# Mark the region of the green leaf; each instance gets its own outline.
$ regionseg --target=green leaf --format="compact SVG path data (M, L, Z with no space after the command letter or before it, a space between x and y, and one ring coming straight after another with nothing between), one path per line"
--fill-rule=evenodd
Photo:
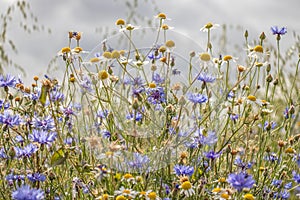
M47 94L48 90L48 86L43 85L41 89L41 94L39 100L42 104L43 105L45 105L46 101Z
M67 158L67 152L66 154L62 148L61 148L55 152L54 153L51 158L51 163L49 163L53 166L60 165L64 163Z

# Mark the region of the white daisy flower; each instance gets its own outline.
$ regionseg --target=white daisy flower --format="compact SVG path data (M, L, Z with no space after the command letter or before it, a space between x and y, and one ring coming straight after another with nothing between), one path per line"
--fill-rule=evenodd
M183 194L187 197L193 196L195 193L195 189L194 191L192 184L188 181L186 181L182 183L179 187L181 189L180 194Z

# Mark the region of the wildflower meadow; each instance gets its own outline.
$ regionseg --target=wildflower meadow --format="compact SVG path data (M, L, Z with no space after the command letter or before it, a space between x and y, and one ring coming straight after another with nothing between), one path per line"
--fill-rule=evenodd
M1 97L0 102L0 177L0 199L30 200L89 199L107 200L112 199L120 200L133 199L160 200L183 199L195 200L214 199L300 199L300 120L299 116L300 90L299 64L300 37L283 27L274 26L250 40L248 31L244 29L239 52L218 52L218 45L213 38L221 37L217 31L222 26L211 22L194 29L205 37L202 47L193 39L180 36L176 29L168 25L169 16L164 13L160 13L154 18L156 26L150 27L129 24L124 19L117 19L115 25L118 32L104 40L93 49L84 49L84 43L89 39L79 30L66 33L66 42L58 52L54 52L59 68L51 70L42 77L32 76L32 85L23 84L22 77L9 74L0 74ZM294 37L294 45L285 49L281 48L283 37Z

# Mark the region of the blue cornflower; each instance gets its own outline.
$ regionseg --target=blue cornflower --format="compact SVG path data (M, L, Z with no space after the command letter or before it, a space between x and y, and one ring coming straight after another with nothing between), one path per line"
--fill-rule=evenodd
M23 143L24 142L24 138L22 136L18 135L15 137L15 141L19 143Z
M11 173L12 174L8 174L5 178L9 185L11 185L16 181L23 181L25 180L25 176L24 175L20 175Z
M195 104L200 103L198 104L204 103L208 100L207 96L203 95L199 93L190 93L186 96L188 96L188 100L189 100L193 103Z
M0 76L0 87L14 87L16 85L17 81L15 77L9 74L5 75L7 76L5 78L1 73Z
M46 180L46 176L44 174L38 173L34 173L32 174L28 174L27 177L31 182L35 182L39 181L40 182L44 182Z
M300 166L300 154L296 155L295 155L293 159L295 162L296 160L296 162L299 168Z
M145 82L140 76L138 76L133 78L129 77L125 77L123 83L125 85L131 85L135 87L139 87L145 84L143 83Z
M108 116L109 112L110 111L106 110L101 111L103 110L98 110L96 114L96 116L100 118L100 119L104 119Z
M284 188L288 190L292 188L292 182L289 182L285 184L284 187Z
M280 192L279 197L279 198L284 200L285 199L289 199L290 195L290 193L286 190L284 190Z
M127 163L130 168L130 169L135 170L139 170L137 171L144 169L149 169L149 165L150 161L149 157L146 155L142 155L139 153L135 152L134 154L133 152L133 156L132 160L128 161Z
M5 102L2 100L0 100L0 109L3 110L4 109L5 110L9 108L10 107L10 103L9 102Z
M28 138L34 142L36 142L40 144L47 145L51 145L52 142L54 142L57 136L57 134L56 132L52 132L48 133L50 132L43 130L38 130L34 129L32 132L32 134L29 134Z
M175 68L173 69L172 70L172 75L180 75L181 71Z
M300 184L300 174L297 174L294 170L292 173L294 181L298 184Z
M4 159L8 158L8 155L7 157L6 152L4 148L2 148L4 147L0 148L0 158Z
M217 79L215 77L209 74L205 73L200 73L198 77L197 76L197 80L199 80L205 83L212 83Z
M249 162L248 163L244 163L240 157L237 157L234 162L235 165L239 167L243 170L250 169L252 167L253 163Z
M230 119L235 122L238 120L239 116L238 114L233 113L231 114L230 115Z
M134 113L132 112L131 112L126 115L126 119L130 120L141 121L143 117L143 116L140 112L136 112L134 117Z
M48 131L54 130L55 126L54 119L50 116L48 116L43 119L42 119L35 117L32 122L33 126L37 129Z
M164 89L161 87L158 87L154 88L148 88L147 93L148 97L147 98L148 102L152 103L153 104L160 104L165 102L166 101L165 96Z
M105 129L101 131L102 137L105 138L109 139L111 137L111 133L107 130Z
M244 187L245 188L252 188L255 182L252 176L253 175L248 175L247 173L243 172L239 173L233 173L228 176L227 181L227 182L231 184L231 186L238 190L238 192L242 191Z
M271 185L272 185L278 188L281 186L282 182L282 180L278 180L274 179L273 181L272 179Z
M270 121L266 121L264 124L264 130L273 129L277 126L277 123L273 121L269 122Z
M161 53L159 53L156 55L155 56L155 52L150 52L148 56L149 59L152 60L156 60L161 58L162 57Z
M164 83L165 79L162 77L161 77L159 73L154 73L152 79L156 84L160 84Z
M203 154L204 154L206 158L213 160L219 157L222 153L223 152L219 152L217 153L212 150L208 152L203 152Z
M65 98L64 94L62 93L57 90L52 90L49 95L50 97L51 102L62 102Z
M285 27L281 27L283 28L279 29L278 26L273 26L272 28L271 26L271 30L274 36L275 35L283 35L287 33L287 28Z
M290 108L294 108L292 107L288 108L290 107L286 107L285 111L284 112L284 117L287 119L291 118L295 118L295 114L294 116L293 111L291 114L291 110L294 110Z
M266 155L264 159L268 161L274 162L278 161L276 162L280 162L280 160L276 154L274 153L268 153L267 157Z
M66 107L62 107L60 108L62 112L63 112L66 117L70 117L72 115L76 115L75 111L73 109L73 105L70 105Z
M80 81L79 84L81 87L81 92L84 93L89 92L93 92L92 85L92 83L89 77L84 77L83 80Z
M4 112L0 114L0 124L2 124L6 125L11 128L15 127L13 126L19 126L22 121L20 117L18 116L20 115L12 115L10 111L9 110L5 110Z
M178 176L192 176L194 172L194 167L192 166L188 166L176 164L173 169L174 169L175 174Z
M12 195L12 199L17 200L40 200L44 199L44 192L42 190L38 189L32 188L28 185L22 185L22 186L17 188L17 190L13 191Z
M35 145L31 143L29 144L23 148L24 149L18 147L14 147L14 149L16 153L16 157L20 158L24 157L28 157L28 158L32 156L32 154L34 154L38 149L39 148Z

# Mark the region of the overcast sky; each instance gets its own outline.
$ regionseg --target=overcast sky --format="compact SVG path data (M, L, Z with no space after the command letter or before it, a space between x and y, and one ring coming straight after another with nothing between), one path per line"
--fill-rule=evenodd
M138 6L130 10L125 0L83 0L79 1L69 0L53 0L49 1L35 0L30 0L31 10L38 17L39 23L52 30L50 35L46 31L30 34L26 34L17 26L11 26L9 29L9 37L14 40L19 51L17 55L11 54L15 62L23 66L27 70L39 75L44 74L49 62L61 48L67 45L67 32L71 30L82 31L83 33L82 48L89 50L96 46L103 38L103 34L106 32L110 33L118 29L114 24L117 18L122 18L127 19L130 12L134 11L136 15L137 25L144 26L148 26L147 21L152 20L154 15L161 11L167 14L172 20L167 23L171 26L174 26L176 30L200 42L205 35L198 30L208 22L218 23L219 24L240 25L245 29L249 30L249 33L255 36L264 31L267 35L271 35L270 30L270 26L276 25L281 26L286 26L290 34L293 29L300 34L300 0L287 0L283 1L277 0L187 0L138 0ZM2 0L0 11L4 11L7 6L13 2L12 0ZM128 0L132 6L134 0Z

